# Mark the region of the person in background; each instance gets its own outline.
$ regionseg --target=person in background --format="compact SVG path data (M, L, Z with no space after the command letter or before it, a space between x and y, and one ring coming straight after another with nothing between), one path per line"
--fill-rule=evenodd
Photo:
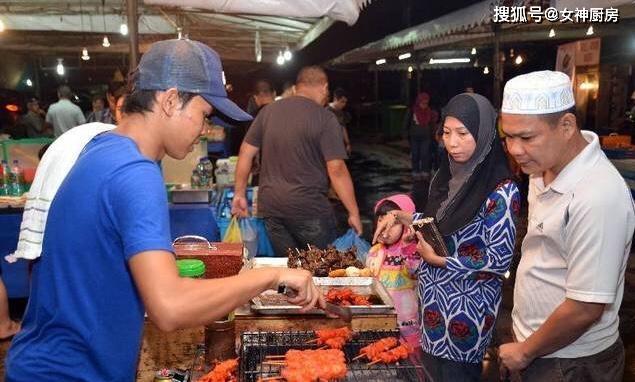
M324 307L324 298L313 283L310 272L296 269L268 268L247 270L235 276L218 279L192 279L179 277L171 239L167 198L159 162L165 155L182 160L198 142L205 127L205 121L216 109L231 118L245 120L252 118L227 98L222 80L222 66L218 54L201 42L185 39L155 42L144 55L130 80L134 86L124 102L122 117L115 129L95 135L83 149L52 200L48 214L41 255L33 267L30 298L20 332L14 337L6 359L6 381L134 381L136 372L145 314L162 331L202 326L219 319L267 289L277 289L282 283L297 292L288 302L310 309L317 305ZM169 70L176 66L182 70Z
M247 108L247 112L254 117L256 117L260 110L265 106L275 101L275 91L271 83L267 80L262 79L257 81L254 87L253 94L250 98Z
M70 88L66 85L61 85L58 89L58 95L59 101L51 105L50 106L46 115L46 122L53 126L53 134L56 139L65 132L77 126L85 123L86 121L82 112L81 109L70 100L73 94Z
M108 103L108 107L112 119L111 124L116 124L118 120L120 120L122 116L121 113L121 108L125 99L125 96L128 90L126 85L124 82L116 81L111 81L108 85L108 89L106 93L106 98Z
M420 180L429 178L432 164L432 142L438 119L438 113L429 106L430 96L424 92L420 92L406 117L405 122L409 137L411 146L411 153L412 173L414 180Z
M413 349L417 349L421 346L420 339L418 312L418 304L416 288L417 280L416 273L422 259L417 252L416 243L409 235L409 227L402 224L394 224L390 230L385 230L378 238L378 243L371 248L367 256L366 265L370 268L372 273L384 286L391 296L397 313L397 321L401 336ZM415 205L411 198L404 194L397 194L380 200L375 206L374 210L377 223L392 217L386 216L393 211L401 211L411 214L415 213Z
M113 118L110 108L105 108L104 98L99 95L93 96L92 105L92 111L88 115L85 122L99 122L109 124L113 124Z
M620 174L602 151L598 137L594 132L580 130L575 112L575 101L570 78L562 72L540 71L514 77L505 84L501 118L508 151L520 166L523 172L530 175L528 199L528 229L522 247L522 256L516 274L512 315L515 342L501 345L499 350L502 378L508 371L521 373L522 381L553 382L622 381L625 362L624 346L619 334L619 311L624 292L625 276L635 225L635 210L629 188Z
M336 117L342 128L342 132L344 140L345 147L348 155L352 154L351 153L351 145L347 129L347 125L350 121L350 114L343 109L346 107L348 100L347 96L343 88L337 88L333 93L333 98L331 103L327 107L327 109L334 113Z
M27 113L21 117L20 123L26 127L27 138L33 138L44 137L48 136L45 121L46 112L40 108L39 100L35 98L31 98L27 104Z
M13 337L20 329L20 324L14 321L10 318L7 292L4 283L0 277L0 341L9 339Z
M328 98L328 79L324 70L316 66L304 67L299 73L296 82L296 95L272 103L260 112L250 127L240 149L236 172L235 194L232 204L232 213L241 217L248 215L247 202L245 197L248 177L254 157L262 153L259 189L259 212L264 218L267 231L276 255L282 258L289 248L306 248L307 243L324 249L335 240L337 236L334 213L327 196L330 182L349 214L348 223L359 235L363 231L352 181L344 160L348 157L342 139L342 130L334 115L324 108Z
M295 85L291 82L286 81L288 82L284 82L281 95L275 97L275 101L285 98L287 98L295 94Z
M496 113L490 102L482 95L463 93L452 98L444 109L443 132L446 154L441 166L431 182L428 201L423 212L413 214L403 211L391 211L383 221L379 222L374 238L374 243L396 223L409 224L424 217L433 217L445 242L448 258L436 252L417 231L417 250L422 259L418 272L418 288L423 356L423 364L435 382L475 382L481 380L482 362L493 335L493 329L501 301L503 279L511 264L515 246L516 222L520 208L520 195L507 163L501 142L496 129Z

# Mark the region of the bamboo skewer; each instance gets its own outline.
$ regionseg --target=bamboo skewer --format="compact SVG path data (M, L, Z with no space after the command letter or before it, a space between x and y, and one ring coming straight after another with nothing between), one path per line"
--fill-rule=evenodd
M361 354L357 356L352 359L352 361L354 361L362 358L366 356L366 354Z
M275 366L286 366L286 361L277 361L274 360L270 361L266 361L262 362L262 365Z
M282 376L269 376L271 377L267 377L259 378L258 381L263 382L269 381L273 381L282 379Z
M369 365L366 366L371 366L378 363L382 362L382 360L380 359L373 361L367 364Z
M287 356L285 355L268 355L264 358L268 359L281 358L283 359Z
M309 344L318 342L319 339L315 338L317 339L312 339L305 342L305 344Z

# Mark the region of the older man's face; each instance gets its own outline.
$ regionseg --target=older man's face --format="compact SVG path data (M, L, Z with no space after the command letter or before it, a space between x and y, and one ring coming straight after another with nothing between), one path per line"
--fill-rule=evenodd
M521 167L522 171L528 174L541 174L546 171L552 169L560 164L562 154L565 150L568 142L561 125L551 126L545 121L534 115L522 115L502 113L501 115L502 129L506 136L505 141L508 151Z

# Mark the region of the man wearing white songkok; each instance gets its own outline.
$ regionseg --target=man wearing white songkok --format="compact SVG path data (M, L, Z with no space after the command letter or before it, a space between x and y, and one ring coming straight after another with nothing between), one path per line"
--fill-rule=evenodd
M522 381L621 381L624 368L624 348L618 332L618 312L624 291L624 274L635 225L633 200L623 179L602 151L596 133L579 130L575 113L575 103L569 77L561 72L541 71L518 76L510 80L505 86L501 117L508 150L530 178L528 199L529 205L528 230L522 246L522 257L517 271L512 315L514 336L517 342L501 345L499 353L502 373L521 371Z

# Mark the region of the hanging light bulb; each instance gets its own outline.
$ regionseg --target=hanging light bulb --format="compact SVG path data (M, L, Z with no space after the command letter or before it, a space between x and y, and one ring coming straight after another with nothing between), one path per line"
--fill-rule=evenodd
M85 61L91 60L90 59L90 55L89 57L87 49L85 46L82 51L82 54L81 59Z
M65 70L62 61L64 60L60 58L58 58L58 63L56 67L56 71L58 75L63 76L65 72Z
M278 65L283 65L285 63L285 59L283 55L282 51L279 51L279 53L277 57L276 61Z
M106 47L110 47L110 43L108 38L109 37L105 36L103 38L102 46L108 48Z
M177 39L181 40L183 36L182 33L182 29L181 27L177 27Z
M488 66L485 66L483 72L485 74L489 74L489 70Z
M589 36L594 34L594 30L592 25L591 24L587 30L586 35Z
M512 58L514 58L514 49L512 48L511 47L509 57Z
M26 79L26 81L25 82L28 87L32 87L33 85L32 80L30 79Z
M518 65L522 64L523 60L522 56L520 54L516 57L515 62L515 64Z
M476 55L477 53L477 51L475 47L474 46L471 50L471 55Z
M413 67L412 66L408 66L408 69L407 69L409 73L412 73L413 71Z
M283 56L285 61L290 61L292 58L292 53L287 46L283 54Z
M3 21L1 19L0 22L0 32L3 32L5 30L5 26Z
M262 48L259 31L255 31L254 51L256 59L256 62L261 62L262 58Z
M552 38L556 36L555 30L552 27L549 33L549 38Z
M128 33L128 27L126 23L125 22L120 25L120 34L126 36Z

